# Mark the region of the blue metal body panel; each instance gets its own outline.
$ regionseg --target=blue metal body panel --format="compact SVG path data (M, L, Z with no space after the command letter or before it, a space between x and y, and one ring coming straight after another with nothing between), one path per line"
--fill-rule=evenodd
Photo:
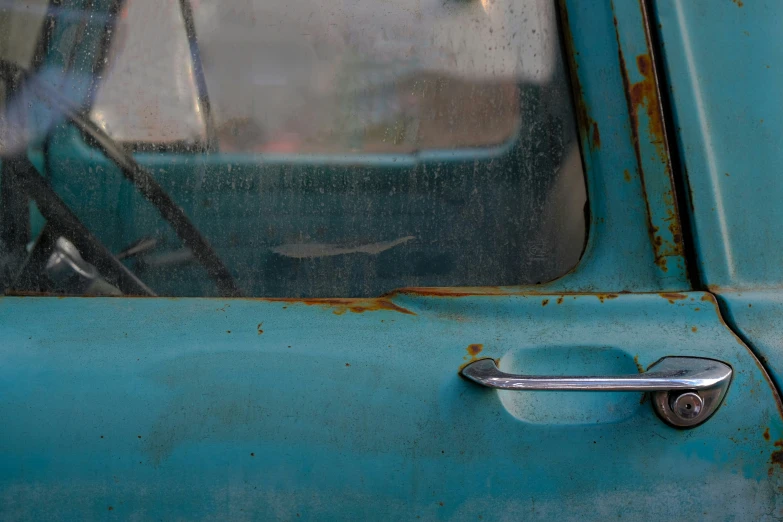
M589 238L581 264L564 277L537 287L413 289L377 299L292 300L0 298L0 419L0 518L93 520L114 516L145 519L228 519L443 520L773 519L782 513L783 418L779 399L762 366L723 322L710 294L671 292L689 289L659 112L643 15L639 2L563 1L569 53L575 64L577 101L591 213ZM540 393L497 392L480 388L458 377L460 367L476 357L496 357L505 371L540 373L634 373L665 356L705 356L728 362L736 372L724 404L706 424L688 432L670 428L657 418L642 394ZM604 293L621 292L666 292L662 294Z
M3 342L0 349L0 418L4 418L0 487L3 518L93 520L113 516L150 519L277 519L402 520L512 520L537 518L565 520L662 519L761 520L783 508L778 490L783 481L774 441L783 437L783 428L776 394L747 348L723 325L711 295L689 294L597 296L584 295L441 297L399 293L381 304L304 303L260 300L3 298L0 302ZM476 356L498 358L506 371L630 373L672 354L711 357L730 363L736 373L724 404L705 425L685 432L665 426L638 393L500 393L475 386L456 375L461 366ZM48 329L38 329L40 317L47 317Z
M781 317L783 270L780 253L783 248L783 209L779 203L783 197L783 181L778 170L783 158L783 117L779 105L779 94L783 88L783 47L777 45L783 14L780 2L690 2L674 0L658 0L656 4L681 154L689 193L692 228L701 277L707 288L717 294L732 327L749 341L779 385L783 382L783 354L780 343L783 332Z
M692 2L677 0L657 0L656 5L671 91L678 139L688 183L695 241L699 256L699 267L704 283L711 289L743 289L778 288L783 285L783 268L779 254L783 246L783 208L779 203L783 197L783 182L778 171L783 157L783 114L780 110L779 94L783 88L783 46L776 45L783 20L783 10L777 1L731 2Z

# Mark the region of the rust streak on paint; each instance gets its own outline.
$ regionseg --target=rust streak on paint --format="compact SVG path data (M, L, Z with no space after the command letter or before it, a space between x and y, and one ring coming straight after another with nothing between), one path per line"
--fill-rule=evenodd
M557 298L556 303L558 305L563 303L565 297L561 296Z
M549 302L549 299L544 299L542 302L542 306L547 306Z
M632 140L636 157L643 197L647 206L648 231L656 265L664 272L668 271L668 257L682 257L684 253L680 223L675 196L671 188L662 194L662 200L651 206L647 189L640 139L648 141L655 147L657 158L670 181L672 177L663 117L651 52L640 53L635 59L637 69L642 78L639 82L631 82L628 66L624 56L615 18L615 29L618 46L618 56L631 122ZM661 217L669 234L661 234L661 226L654 225L653 208L659 204L663 204L666 215ZM642 130L640 122L640 114L646 115L647 123L646 135Z
M769 441L770 439L769 427L767 427L763 433L763 436L765 440Z
M688 298L688 296L684 294L680 293L660 293L659 295L665 299L666 299L670 302L669 303L673 304L678 300L684 300Z
M592 132L591 137L592 139L591 144L593 149L598 149L601 145L600 134L597 122L592 121Z
M305 299L283 298L266 298L261 300L272 302L281 302L321 307L331 309L333 314L338 315L342 315L348 312L355 313L359 313L381 311L389 311L396 312L408 315L416 315L415 313L396 304L386 297L381 297L377 298L321 298Z

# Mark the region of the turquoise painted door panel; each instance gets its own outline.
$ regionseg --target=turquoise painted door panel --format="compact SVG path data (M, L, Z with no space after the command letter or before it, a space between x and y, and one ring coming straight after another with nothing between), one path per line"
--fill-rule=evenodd
M700 276L705 286L718 295L730 325L749 342L778 384L783 383L783 362L780 346L783 325L780 320L780 304L783 300L783 266L780 255L783 244L783 211L779 202L783 196L783 183L779 172L783 154L783 127L779 99L783 84L783 48L779 43L779 29L783 23L783 4L775 1L717 2L690 2L675 0L657 0L656 11L674 113L676 130L688 193L690 218Z
M729 288L767 288L783 286L783 268L777 255L783 245L783 212L777 203L783 196L779 167L783 158L783 120L778 99L783 85L783 47L779 45L779 29L783 23L783 5L776 1L732 2L691 2L679 0L657 0L656 9L674 111L676 133L689 189L688 198L692 215L694 238L699 255L699 268L705 284L712 289Z
M0 349L0 417L5 420L0 436L0 519L181 519L442 520L771 519L780 515L782 421L778 397L755 358L722 322L713 299L705 293L624 295L538 295L443 297L403 292L384 299L335 302L282 300L3 298L0 302L4 339ZM475 357L496 357L505 371L632 373L672 354L707 357L729 362L735 373L724 404L706 424L686 432L666 426L639 393L497 392L479 387L457 376L461 366ZM35 327L46 317L46 330Z
M779 389L783 383L783 339L779 319L783 314L783 293L775 290L765 290L763 291L723 291L719 294L718 299L725 311L727 322L735 327L735 331L740 332L745 340L749 343L765 366Z

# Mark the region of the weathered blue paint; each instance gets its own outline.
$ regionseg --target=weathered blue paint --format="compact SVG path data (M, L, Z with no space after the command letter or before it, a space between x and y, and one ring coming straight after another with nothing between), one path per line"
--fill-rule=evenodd
M783 48L776 43L783 20L781 4L775 1L745 1L692 2L677 0L660 0L656 3L682 161L689 186L694 238L699 255L699 269L703 280L710 289L730 288L739 289L780 287L783 283L783 268L779 253L783 248L783 208L779 203L783 198L783 185L780 181L779 168L783 159L783 115L780 110L779 94L783 88Z
M731 325L751 342L751 346L767 364L778 385L783 384L783 360L780 348L783 326L780 320L783 280L783 264L780 259L783 242L783 209L779 203L783 197L779 168L783 158L783 122L778 99L783 86L783 48L777 44L783 15L780 2L754 1L691 2L672 0L658 0L657 9L684 173L688 184L692 229L702 281L718 295Z
M736 331L740 332L758 356L764 363L779 390L783 388L783 330L780 325L780 319L783 315L783 293L777 290L760 290L758 291L722 291L717 297L725 312L727 321Z
M154 519L287 519L392 520L415 519L460 520L559 519L761 519L780 510L781 467L770 460L783 433L778 399L752 355L723 323L709 294L596 296L582 295L443 297L397 294L381 305L358 301L336 305L257 300L1 298L3 342L0 346L0 417L6 420L1 434L0 509L3 518L103 520L108 515ZM499 359L503 370L634 372L667 355L718 357L736 371L726 401L711 420L695 430L677 431L659 420L641 394L499 393L472 385L456 373L475 354Z
M779 398L754 357L723 323L711 296L701 293L575 295L558 291L640 291L688 289L678 250L656 250L653 228L669 228L668 161L654 159L656 135L626 96L626 87L644 80L634 61L645 41L640 13L627 5L566 0L567 14L579 82L583 147L591 209L590 238L581 264L565 278L533 288L443 289L440 296L411 291L382 299L318 301L0 298L0 419L0 518L75 519L131 518L400 520L405 519L493 520L544 519L771 519L779 515L783 429ZM477 387L457 377L459 367L475 357L498 357L504 371L630 373L670 355L713 357L730 363L736 373L724 404L706 425L682 432L662 424L640 394L502 393ZM624 83L620 49L626 60Z

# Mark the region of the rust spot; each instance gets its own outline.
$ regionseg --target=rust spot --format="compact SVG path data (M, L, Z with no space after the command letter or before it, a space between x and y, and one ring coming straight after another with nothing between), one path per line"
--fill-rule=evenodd
M702 301L713 302L713 303L715 302L713 296L710 294L706 294L702 296L700 300Z
M547 306L549 302L549 299L544 299L542 302L542 306Z
M773 465L777 464L783 468L783 449L778 449L772 453L770 459L770 463ZM774 442L774 446L778 448L783 448L783 440L778 440Z
M596 296L602 304L606 299L614 299L618 297L619 297L618 294L609 293L607 294L596 294Z
M252 451L250 454L251 457L254 457L255 455Z
M562 296L557 298L556 302L558 305L563 303L564 299L564 297Z
M350 367L350 363L345 363L346 368L347 367Z
M631 177L630 173L627 169L625 170L624 171L624 178L626 182L630 182L632 178Z
M264 331L262 328L263 323L258 323L257 327L257 331L258 335L260 335L264 333Z
M266 298L261 300L265 301L276 302L297 303L309 306L315 306L327 308L331 308L334 315L344 315L346 312L359 313L381 311L391 311L401 313L408 315L416 315L415 313L395 304L387 297L380 297L378 298L322 298L306 299L284 298Z
M687 299L688 296L684 294L680 293L660 293L659 295L664 298L668 300L671 304L673 304L678 300L683 300Z
M695 333L696 331L697 333L698 328L694 326L694 327L691 328L691 331Z
M744 6L744 2L741 0L732 0L737 6L741 8Z
M637 368L638 373L644 373L644 367L640 364L638 355L639 354L635 355L633 359L635 364Z
M112 511L114 509L113 506L108 506L108 511Z
M231 330L226 330L227 335L228 334L231 334Z
M769 427L767 427L764 432L763 435L764 439L768 441L770 440L770 438Z
M476 357L483 349L483 344L471 344L467 347L467 351L471 356L472 357Z
M592 120L592 149L596 149L600 148L601 144L599 128L596 122Z

